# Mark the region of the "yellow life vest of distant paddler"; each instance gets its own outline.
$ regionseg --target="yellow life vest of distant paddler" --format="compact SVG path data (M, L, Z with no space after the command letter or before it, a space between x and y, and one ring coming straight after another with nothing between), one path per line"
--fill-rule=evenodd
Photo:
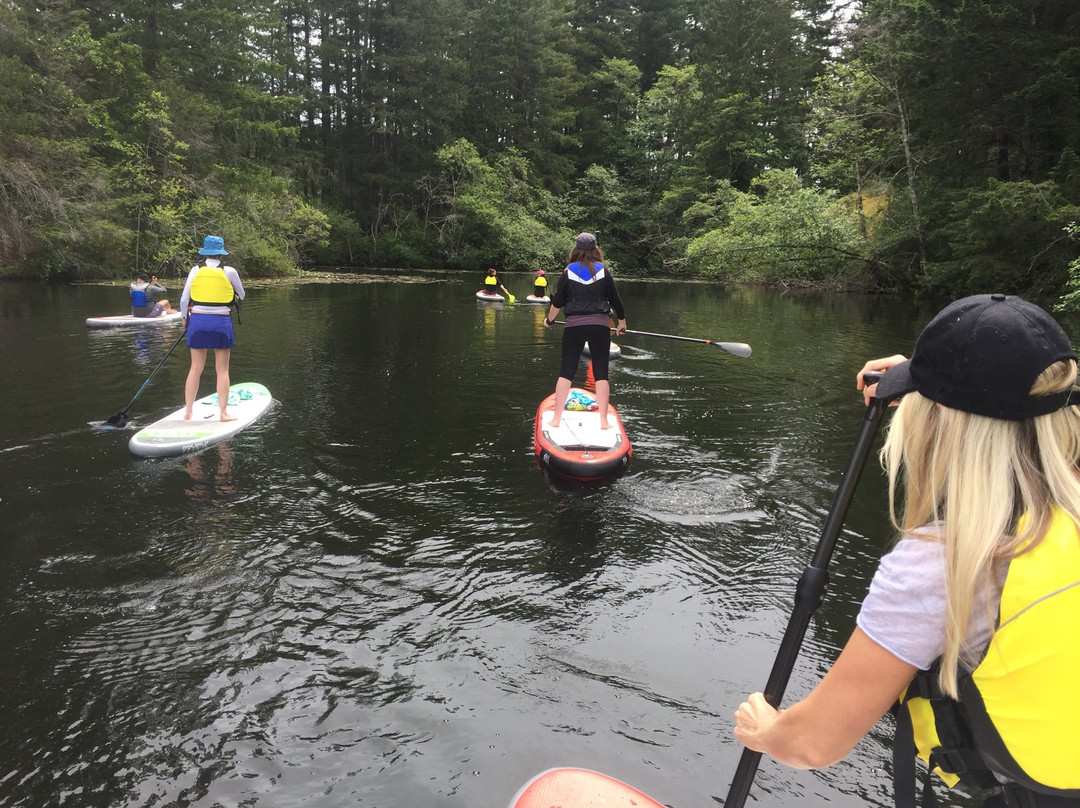
M190 296L192 304L211 305L230 305L234 302L235 292L222 267L202 266L197 271L192 281L190 292Z

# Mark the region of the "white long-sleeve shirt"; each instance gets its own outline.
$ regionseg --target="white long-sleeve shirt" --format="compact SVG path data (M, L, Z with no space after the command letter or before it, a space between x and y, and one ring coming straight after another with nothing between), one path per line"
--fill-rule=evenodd
M216 258L206 258L203 264L193 266L189 272L181 297L180 310L186 313L191 302L191 285L196 274L202 265L214 267L222 266L221 260ZM245 296L245 291L236 269L230 266L224 266L223 270L234 290L237 299L243 300ZM196 304L191 310L196 313L229 314L229 306L221 306Z

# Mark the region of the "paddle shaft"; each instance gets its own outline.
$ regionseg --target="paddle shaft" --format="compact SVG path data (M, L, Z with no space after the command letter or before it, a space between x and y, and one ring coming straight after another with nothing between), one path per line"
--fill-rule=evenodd
M128 404L120 411L109 419L108 422L112 422L115 420L122 420L130 408L164 364L173 351L183 339L186 333L186 326L177 339L169 349L159 363L146 379Z
M769 704L779 708L812 616L825 597L828 585L828 566L861 474L871 450L889 400L874 398L870 402L825 523L813 557L801 576L796 588L794 607L763 693ZM744 749L724 804L724 808L743 808L762 756L760 752ZM867 373L864 377L867 384L875 383L881 374L872 377Z
M682 336L631 330L627 329L622 333L629 334L650 336L697 343L709 345L716 347L726 352L736 356L745 358L751 356L751 349L749 345L744 343L721 342L705 339L691 338Z
M721 342L711 340L686 337L682 336L626 329L621 333L625 334L649 336L710 345L718 348L728 353L745 359L751 355L751 347L745 343ZM565 325L564 321L555 321L555 324Z

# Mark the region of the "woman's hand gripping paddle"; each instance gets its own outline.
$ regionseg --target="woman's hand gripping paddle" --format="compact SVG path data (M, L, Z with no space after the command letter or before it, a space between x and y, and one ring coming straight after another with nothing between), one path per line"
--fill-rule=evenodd
M168 358L184 337L187 329L185 327L177 339L167 352L160 362L143 383L129 403L121 410L107 419L105 423L108 427L122 428L127 425L128 420L127 413L135 401L162 367Z
M804 570L796 588L794 607L763 693L770 705L779 708L812 615L824 598L828 587L828 565L844 522L851 501L885 412L890 403L890 399L872 398L867 408L861 427L827 517L813 558ZM743 808L762 754L748 749L744 749L724 804L725 808ZM883 373L865 373L863 379L866 385L876 384Z

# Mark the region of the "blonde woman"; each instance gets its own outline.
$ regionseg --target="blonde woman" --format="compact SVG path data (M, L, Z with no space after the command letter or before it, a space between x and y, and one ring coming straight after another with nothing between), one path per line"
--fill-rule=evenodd
M886 370L884 378L864 394L899 400L881 455L893 498L892 520L901 535L894 549L882 559L859 613L856 629L833 666L807 699L777 711L757 692L736 710L735 737L746 746L796 768L820 768L840 761L900 698L904 704L897 714L897 742L915 753L915 737L922 741L919 752L948 783L988 789L986 806L1080 806L1080 701L1073 683L1080 664L1080 534L1076 531L1080 516L1080 413L1070 400L1077 376L1076 356L1060 326L1043 309L1011 295L979 295L956 301L935 317L919 337L911 360L898 356L868 362L860 372ZM914 802L913 781L896 784Z

